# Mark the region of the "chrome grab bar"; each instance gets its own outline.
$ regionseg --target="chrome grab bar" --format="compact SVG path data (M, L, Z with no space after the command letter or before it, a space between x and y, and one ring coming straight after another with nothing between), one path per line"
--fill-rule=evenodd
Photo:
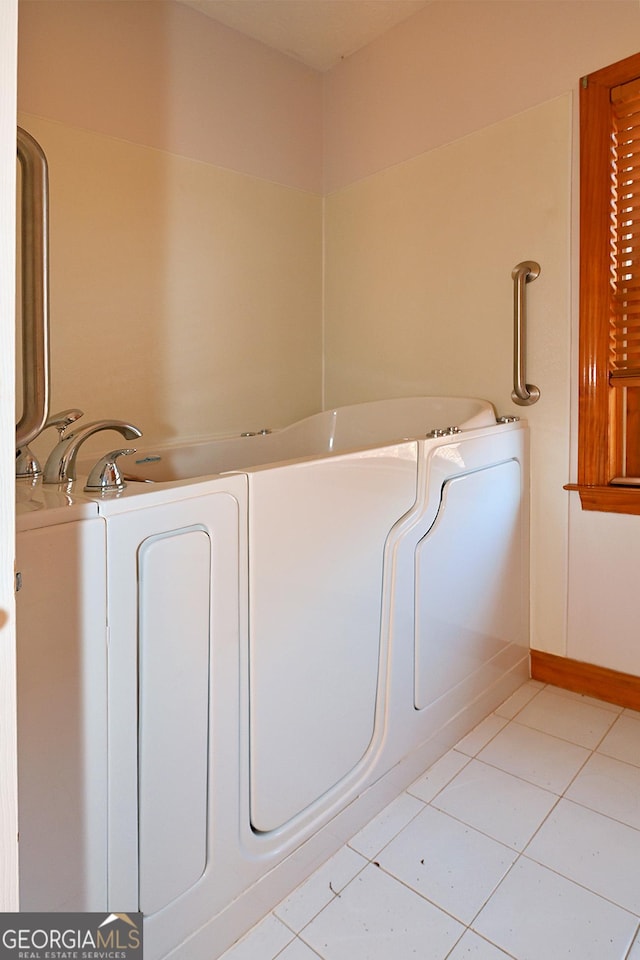
M514 368L513 372L514 384L511 398L514 403L524 406L536 403L540 396L540 391L537 386L526 383L525 365L526 361L526 314L525 291L526 284L536 279L540 273L540 265L533 261L523 261L516 266L512 272L512 278L514 282Z
M21 204L22 346L23 395L22 416L16 427L16 449L24 447L39 435L47 421L49 404L48 265L48 174L46 158L42 149L35 139L19 126L17 132L17 155L21 165Z

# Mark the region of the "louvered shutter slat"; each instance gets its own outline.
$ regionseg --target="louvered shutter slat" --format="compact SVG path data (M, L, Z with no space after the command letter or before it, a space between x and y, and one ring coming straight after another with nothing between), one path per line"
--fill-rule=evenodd
M611 89L611 102L615 134L611 149L611 159L614 187L612 232L610 253L612 281L610 299L609 359L610 383L619 386L640 385L640 79Z

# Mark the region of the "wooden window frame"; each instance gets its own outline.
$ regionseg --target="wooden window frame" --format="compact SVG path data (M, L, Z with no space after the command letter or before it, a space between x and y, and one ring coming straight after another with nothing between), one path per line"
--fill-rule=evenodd
M617 473L619 433L615 410L618 392L609 383L609 315L611 196L609 188L611 173L610 145L612 125L610 100L612 88L640 76L640 54L636 54L582 78L580 90L580 315L579 372L578 483L567 487L579 491L583 509L634 514L640 514L640 488L631 486L612 486L611 481Z

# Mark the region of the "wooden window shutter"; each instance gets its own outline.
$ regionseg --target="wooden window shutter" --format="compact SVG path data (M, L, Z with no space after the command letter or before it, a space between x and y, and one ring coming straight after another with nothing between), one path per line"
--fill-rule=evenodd
M640 78L611 89L612 129L611 145L612 161L611 287L610 300L610 378L613 386L640 386Z
M578 454L577 483L567 487L579 490L583 509L640 514L640 54L636 54L582 78L580 86L580 302Z

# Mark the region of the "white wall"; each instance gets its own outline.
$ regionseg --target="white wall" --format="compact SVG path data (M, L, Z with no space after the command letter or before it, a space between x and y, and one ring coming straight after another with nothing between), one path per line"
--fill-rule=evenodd
M14 320L15 234L16 117L17 19L17 0L5 0L0 6L0 182L2 186L0 193L0 863L0 912L18 911L17 786L15 604L14 594L15 524L15 421L13 397L14 364L13 337Z
M640 675L640 598L638 588L638 572L640 568L640 517L581 511L578 494L571 494L569 586L569 607L567 655L572 658L636 675Z

